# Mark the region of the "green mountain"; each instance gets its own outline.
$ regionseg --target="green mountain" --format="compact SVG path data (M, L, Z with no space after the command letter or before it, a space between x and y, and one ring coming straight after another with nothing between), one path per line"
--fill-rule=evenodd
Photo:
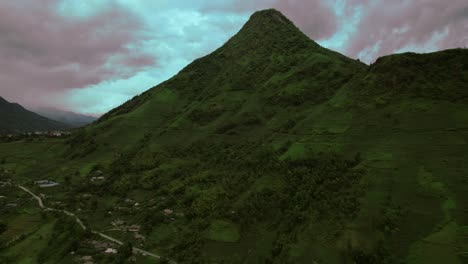
M140 224L146 240L142 247L181 263L463 263L467 261L468 199L467 159L468 121L468 50L456 49L427 54L404 53L384 57L369 66L322 47L308 38L277 10L266 10L255 13L239 33L213 53L194 61L175 76L104 115L95 123L77 132L69 139L44 142L16 142L0 145L0 156L6 168L14 170L16 179L26 181L46 177L66 184L46 194L66 202L68 210L80 209L80 214L95 230L107 230L110 222L118 219ZM83 193L94 195L94 202L74 198ZM98 174L106 178L100 184L89 180ZM136 244L131 235L119 234ZM129 199L139 206L128 205Z
M173 130L190 135L183 138L189 142L216 135L233 134L238 133L244 139L246 133L254 139L269 134L297 115L304 115L304 110L328 100L355 75L366 70L366 65L322 47L308 38L280 13L272 10L256 12L239 33L227 42L224 46L207 56L196 60L171 79L152 89L104 115L97 126L93 127L92 131L99 131L98 135L112 140L114 133L126 136L120 132L139 123L139 129L131 133L135 136L122 138L118 143L131 145L147 132ZM112 130L105 129L106 126L113 126ZM250 133L252 126L256 133Z
M11 103L0 97L0 133L14 133L29 132L40 131L61 130L66 129L69 127L62 123L48 119L35 113L25 109L20 105L15 103Z

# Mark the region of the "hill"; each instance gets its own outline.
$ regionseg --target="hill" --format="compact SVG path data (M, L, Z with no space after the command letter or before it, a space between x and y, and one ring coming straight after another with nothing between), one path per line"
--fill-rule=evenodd
M15 103L11 103L0 97L0 133L16 133L29 132L40 131L61 130L69 128L68 126L62 123L48 119L33 112L27 110L20 105Z
M34 113L35 112L43 116L67 125L73 128L81 127L89 124L97 120L97 118L92 116L80 114L68 111L64 111L59 109L43 107L41 108L34 109Z
M52 199L60 199L70 210L79 209L79 215L97 230L108 230L110 222L120 219L141 225L145 239L144 246L180 263L349 263L463 263L467 258L468 195L467 180L468 99L466 86L468 75L468 52L465 48L426 54L403 53L381 58L369 66L322 47L305 36L289 20L275 9L256 12L238 34L213 53L196 60L172 78L111 111L92 124L74 133L70 139L45 142L16 142L0 145L4 167L15 171L16 180L30 181L45 176L67 185L46 193ZM117 235L139 244L129 233L116 231ZM75 198L82 194L91 195L89 200ZM95 182L99 175L103 182Z

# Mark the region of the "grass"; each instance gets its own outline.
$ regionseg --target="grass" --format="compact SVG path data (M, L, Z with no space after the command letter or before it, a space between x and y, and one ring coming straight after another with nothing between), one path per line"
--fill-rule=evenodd
M291 146L288 150L288 151L283 154L283 155L279 158L283 160L288 159L297 160L306 157L306 147L304 144L300 143L295 143L291 145Z
M38 213L32 214L24 211L17 215L12 218L8 219L8 228L5 232L0 235L0 241L7 242L19 237L20 235L33 233L35 231L40 227L43 221Z
M29 235L23 240L17 243L13 246L7 249L9 250L3 255L9 259L14 259L16 263L26 264L30 264L37 263L37 259L38 255L46 245L47 242L52 232L53 227L54 223L50 222L41 226L38 230L33 233Z
M229 261L229 260L238 262L242 260L246 261L250 261L254 263L262 260L271 254L276 236L276 233L270 230L266 230L263 226L257 226L257 230L246 230L237 242L224 242L209 240L204 246L203 254L205 259L222 260ZM255 255L251 253L255 251Z
M457 252L458 250L456 244L458 225L454 222L450 222L439 231L433 233L411 247L407 262L411 264L428 263L428 264L437 263L448 263L459 264L464 263L457 257Z
M206 238L207 238L214 241L225 242L236 242L240 239L239 228L236 224L233 223L228 221L219 220L216 220L212 221L206 233Z
M177 237L177 231L175 227L165 224L157 226L154 227L152 232L149 236L149 240L159 246L163 246L166 247L168 243L170 245L172 244L172 240L176 235Z

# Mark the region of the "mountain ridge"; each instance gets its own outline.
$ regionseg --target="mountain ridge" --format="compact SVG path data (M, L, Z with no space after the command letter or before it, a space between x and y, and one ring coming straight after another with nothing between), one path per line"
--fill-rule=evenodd
M61 110L56 108L44 107L40 107L42 108L37 108L33 109L33 112L37 113L45 117L59 122L67 125L73 128L78 128L89 124L97 120L99 118L91 116L80 114L74 112Z
M59 130L68 129L68 126L62 123L52 120L30 111L26 109L18 103L9 103L5 98L0 97L0 133L14 133L31 132L40 131Z

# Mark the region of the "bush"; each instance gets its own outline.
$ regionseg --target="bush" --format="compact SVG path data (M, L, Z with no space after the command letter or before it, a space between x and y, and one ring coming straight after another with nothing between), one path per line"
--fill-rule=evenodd
M213 121L217 118L224 112L224 108L216 104L213 104L206 108L197 108L191 111L188 117L193 121L198 124L201 125L205 125Z
M133 255L133 247L131 243L129 242L127 242L120 246L118 250L117 263L125 263L127 259Z
M216 129L216 133L223 134L237 127L237 124L233 122L228 122L221 125Z
M8 225L6 223L2 222L0 222L0 234L2 234L4 232L8 229Z

